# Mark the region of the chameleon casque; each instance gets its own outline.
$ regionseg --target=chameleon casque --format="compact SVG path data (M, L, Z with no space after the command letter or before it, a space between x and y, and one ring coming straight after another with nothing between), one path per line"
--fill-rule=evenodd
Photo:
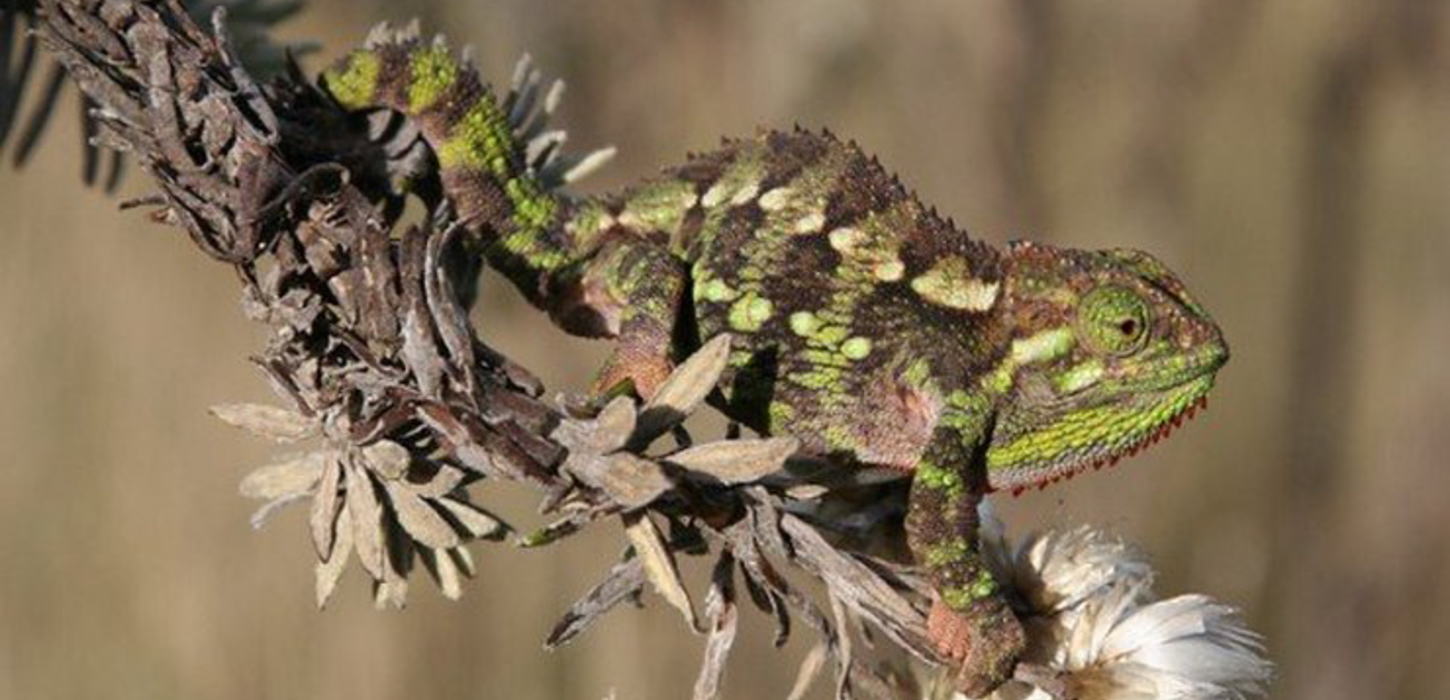
M627 379L646 398L698 339L728 332L737 338L720 390L722 412L760 432L794 434L806 450L856 467L892 467L912 476L906 526L909 547L936 590L927 628L941 655L958 666L957 685L968 694L983 694L1008 678L1025 642L1020 625L977 552L978 501L989 491L1020 491L1110 463L1159 439L1202 404L1229 352L1215 323L1165 266L1144 252L1075 250L1022 242L999 249L974 238L925 207L874 159L825 132L773 132L731 141L620 193L584 198L549 190L532 177L500 105L473 67L441 45L399 35L371 41L322 74L322 86L349 111L391 109L412 120L436 158L442 190L468 228L471 245L569 333L614 338L618 346L595 382L600 391Z

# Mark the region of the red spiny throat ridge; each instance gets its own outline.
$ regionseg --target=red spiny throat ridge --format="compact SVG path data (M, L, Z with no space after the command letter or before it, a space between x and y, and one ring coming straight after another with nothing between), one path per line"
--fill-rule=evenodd
M1193 419L1200 410L1207 410L1208 404L1207 395L1203 395L1164 423L1158 428L1138 438L1127 446L1110 454L1073 464L1066 469L1045 477L1035 482L1037 490L1044 490L1048 485L1071 479L1078 473L1083 472L1090 468L1094 470L1115 466L1124 456L1135 456L1170 435L1174 429L1180 427L1187 421ZM1015 497L1029 489L1031 485L1012 488L1010 493Z

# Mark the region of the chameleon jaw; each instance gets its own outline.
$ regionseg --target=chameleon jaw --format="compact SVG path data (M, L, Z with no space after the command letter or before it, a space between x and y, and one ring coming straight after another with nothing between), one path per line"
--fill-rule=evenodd
M1187 403L1184 407L1162 422L1159 426L1136 437L1124 445L1110 448L1096 455L1068 456L1058 460L1043 470L1041 476L1016 485L1000 489L989 487L989 491L1008 490L1015 498L1034 486L1039 490L1046 489L1048 485L1070 479L1090 468L1095 471L1114 466L1126 456L1132 457L1161 441L1186 422L1193 419L1199 411L1208 409L1207 393Z

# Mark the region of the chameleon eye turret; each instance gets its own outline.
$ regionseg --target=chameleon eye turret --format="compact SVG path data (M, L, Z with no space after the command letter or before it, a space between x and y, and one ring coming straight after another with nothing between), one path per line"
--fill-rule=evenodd
M1080 302L1077 314L1076 334L1087 347L1097 354L1112 357L1128 356L1140 350L1148 339L1151 320L1151 311L1146 301L1138 294L1129 288L1113 284L1107 284L1092 290Z

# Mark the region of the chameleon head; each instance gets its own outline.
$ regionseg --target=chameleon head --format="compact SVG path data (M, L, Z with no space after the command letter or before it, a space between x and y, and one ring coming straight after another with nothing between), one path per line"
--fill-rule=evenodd
M1010 249L1001 310L1012 337L1001 367L986 381L998 395L996 419L986 453L989 485L994 489L1018 492L1030 486L1043 486L1091 467L1102 468L1157 441L1204 405L1217 371L1230 356L1218 327L1164 264L1144 252L1120 249L1102 251L1062 250L1038 244L1017 243Z

